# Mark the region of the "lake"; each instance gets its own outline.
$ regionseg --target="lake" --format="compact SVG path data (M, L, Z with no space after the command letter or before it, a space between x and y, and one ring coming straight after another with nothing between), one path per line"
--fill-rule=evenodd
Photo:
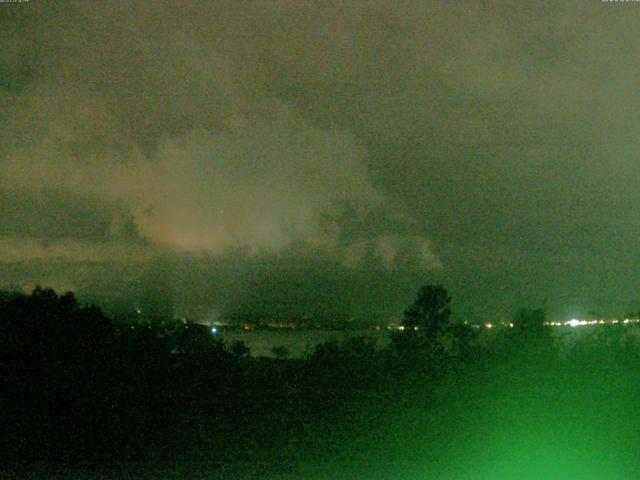
M289 358L299 358L313 351L316 345L327 341L333 338L342 341L352 337L363 337L373 340L380 349L390 343L390 332L385 330L377 331L372 329L359 331L319 330L307 330L297 329L291 330L283 329L281 330L254 330L250 331L236 330L223 330L218 335L229 345L236 341L242 341L249 347L252 356L258 357L262 356L269 357L274 357L271 350L275 347L285 346L289 353Z

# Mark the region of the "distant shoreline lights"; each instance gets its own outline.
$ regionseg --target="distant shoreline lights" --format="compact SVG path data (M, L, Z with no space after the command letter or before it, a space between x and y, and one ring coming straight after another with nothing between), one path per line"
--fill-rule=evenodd
M640 323L640 319L625 319L621 320L617 319L605 320L606 319L588 320L582 320L574 318L563 322L558 321L544 322L543 325L549 327L571 327L573 328L582 326L605 325L623 325L636 324ZM497 327L508 328L514 328L514 323L510 322L488 323L474 323L464 322L464 324L476 329L493 329Z

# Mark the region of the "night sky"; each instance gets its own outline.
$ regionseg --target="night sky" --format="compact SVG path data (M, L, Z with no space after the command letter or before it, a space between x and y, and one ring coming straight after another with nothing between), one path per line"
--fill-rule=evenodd
M551 317L563 319L590 313L609 317L640 310L640 84L640 4L591 0L553 2L309 1L149 1L0 3L0 288L29 290L38 283L106 304L140 305L149 312L210 318L245 313L280 317L351 318L385 321L400 316L421 284L443 283L452 294L454 318L475 321L510 317L518 306L545 306Z

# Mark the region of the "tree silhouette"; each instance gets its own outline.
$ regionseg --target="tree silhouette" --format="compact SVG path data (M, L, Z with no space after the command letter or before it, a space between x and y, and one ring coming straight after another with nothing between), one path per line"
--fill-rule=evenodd
M231 353L237 357L246 357L250 356L250 349L244 341L238 340L234 342L230 346Z
M513 318L514 328L519 332L538 333L543 329L546 318L546 314L543 308L534 309L530 309L523 307L516 311Z
M439 285L426 285L419 289L417 297L414 302L404 313L403 326L411 330L417 329L425 336L429 338L434 338L446 328L449 322L451 313L450 306L451 299L443 286Z
M281 359L285 359L289 357L290 353L289 349L285 346L283 345L279 345L281 346L274 346L271 350L271 352L276 358Z

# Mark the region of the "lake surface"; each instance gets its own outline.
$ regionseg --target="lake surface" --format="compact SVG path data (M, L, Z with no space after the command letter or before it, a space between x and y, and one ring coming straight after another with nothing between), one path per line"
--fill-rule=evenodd
M250 349L252 356L258 357L262 356L273 357L272 348L284 346L289 352L289 358L299 358L313 351L316 345L332 339L343 341L352 337L363 337L373 340L378 348L382 348L390 343L390 332L384 330L378 331L374 330L350 331L324 330L255 330L251 331L235 330L222 331L218 335L229 345L236 341L243 341Z
M223 330L217 334L221 338L229 345L236 341L243 341L250 349L251 355L255 357L275 357L271 350L275 347L286 347L289 353L289 358L300 358L313 351L315 346L331 339L335 339L341 342L352 337L364 337L373 341L378 348L388 346L391 340L391 332L387 330L378 331L371 329L353 331L329 330L279 329L281 330ZM640 347L640 325L615 327L595 325L576 328L568 327L553 328L552 334L558 339L561 347L565 349L570 349L582 339L590 338L594 341L609 334L613 328L623 328L625 340ZM482 329L477 340L480 345L490 342L492 337L496 334L496 329ZM599 339L603 341L612 341L605 339Z

